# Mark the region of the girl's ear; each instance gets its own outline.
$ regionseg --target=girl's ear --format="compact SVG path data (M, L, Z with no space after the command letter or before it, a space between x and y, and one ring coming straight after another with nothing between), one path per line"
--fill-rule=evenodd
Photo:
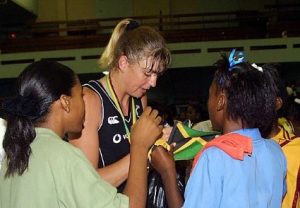
M281 98L280 97L276 97L275 105L276 111L280 110L282 108L283 104L283 102Z
M217 100L218 98L217 107L217 111L220 111L224 109L226 104L226 97L224 93L222 91L221 94L220 92L218 96Z
M63 109L68 113L70 112L70 97L66 95L61 95L60 98L60 102Z
M120 70L123 71L126 69L129 63L128 62L128 58L124 55L120 56L120 57L118 61L118 65Z

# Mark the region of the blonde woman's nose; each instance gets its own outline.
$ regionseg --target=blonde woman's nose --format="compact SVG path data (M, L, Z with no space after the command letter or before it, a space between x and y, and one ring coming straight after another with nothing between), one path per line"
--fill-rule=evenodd
M156 86L157 78L157 74L154 73L153 72L149 78L149 82L151 87L155 87Z

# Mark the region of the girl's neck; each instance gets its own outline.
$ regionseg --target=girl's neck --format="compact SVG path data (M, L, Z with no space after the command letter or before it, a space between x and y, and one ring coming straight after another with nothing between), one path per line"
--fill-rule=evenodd
M280 131L280 129L277 124L277 120L273 125L270 133L268 136L268 138L272 138L276 136Z
M109 76L110 83L113 90L117 98L123 113L123 115L127 116L128 112L128 108L130 95L126 92L126 85L123 78L121 73L115 70L112 70L108 76ZM106 87L108 87L107 85Z
M225 134L235 131L242 129L243 127L241 120L235 121L227 119L224 121L223 130L223 134Z
M56 133L56 134L62 138L65 136L65 132L64 129L61 124L59 119L57 118L53 118L55 117L51 116L51 112L50 115L48 115L46 120L38 125L37 127L49 129Z

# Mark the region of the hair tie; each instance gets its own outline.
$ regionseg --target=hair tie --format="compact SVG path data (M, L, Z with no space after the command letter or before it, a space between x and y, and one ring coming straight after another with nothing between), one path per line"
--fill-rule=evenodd
M128 31L138 28L140 26L138 22L134 20L129 20L129 22L126 27L126 31Z
M251 66L258 70L258 71L263 72L263 68L258 66L254 63L253 62Z
M232 49L232 50L228 58L229 64L229 71L231 71L235 65L239 64L246 61L245 55L244 52L240 51L236 51L236 49Z
M39 104L35 99L30 96L26 96L18 95L14 97L12 97L7 99L2 102L2 110L5 114L15 116L21 117L25 117L31 120L34 120L40 117L40 111Z

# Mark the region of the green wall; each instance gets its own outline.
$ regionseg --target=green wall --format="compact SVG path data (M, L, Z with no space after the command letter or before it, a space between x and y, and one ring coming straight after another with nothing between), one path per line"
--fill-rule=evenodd
M264 5L277 4L299 3L299 0L254 0L250 1L240 0L184 0L186 1L178 0L99 0L39 0L41 1L33 0L15 0L15 2L29 9L34 11L34 13L38 15L37 21L41 22L44 21L78 20L84 19L107 18L119 17L146 16L150 15L151 16L159 15L160 12L165 15L174 14L202 13L213 12L224 12L240 10L265 10Z
M20 6L24 8L30 12L31 12L37 15L38 13L38 0L11 0Z
M96 17L99 18L103 18L120 17L124 17L133 16L133 9L132 0L96 0L95 3L96 13Z

